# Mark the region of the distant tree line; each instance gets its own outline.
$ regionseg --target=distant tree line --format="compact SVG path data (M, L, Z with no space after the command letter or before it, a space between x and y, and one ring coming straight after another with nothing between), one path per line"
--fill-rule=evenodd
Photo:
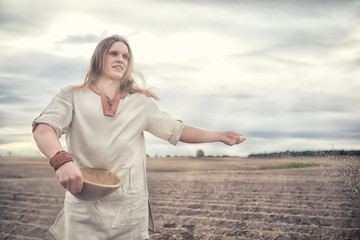
M200 150L197 150L196 155L195 157L197 158L201 158L205 157L210 158L222 158L229 157L229 155L215 155L217 156L211 155L205 155L204 151L202 149L198 149Z
M360 156L360 150L328 150L324 151L295 151L277 152L267 153L251 154L247 157L318 157L339 156Z

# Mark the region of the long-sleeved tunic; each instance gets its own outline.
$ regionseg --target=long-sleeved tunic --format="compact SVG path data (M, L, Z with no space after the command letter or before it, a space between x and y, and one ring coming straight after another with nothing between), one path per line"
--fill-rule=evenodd
M67 150L73 158L74 162L80 167L100 168L110 170L121 178L124 185L112 194L97 201L85 201L77 199L70 193L66 191L64 206L50 230L57 239L69 239L73 240L80 239L139 239L143 240L149 238L148 231L148 198L146 168L146 154L144 130L175 145L179 141L184 125L181 121L174 120L167 113L160 111L151 98L139 93L129 94L122 98L119 94L111 105L107 101L105 93L90 83L87 87L68 87L60 91L52 100L39 117L34 120L34 128L37 124L44 123L50 125L55 131L59 138L65 133Z

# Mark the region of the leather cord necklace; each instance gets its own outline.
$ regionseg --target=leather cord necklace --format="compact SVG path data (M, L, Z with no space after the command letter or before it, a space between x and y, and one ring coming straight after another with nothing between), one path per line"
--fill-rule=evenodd
M106 95L106 99L109 106L111 108L113 104L113 101L107 96Z

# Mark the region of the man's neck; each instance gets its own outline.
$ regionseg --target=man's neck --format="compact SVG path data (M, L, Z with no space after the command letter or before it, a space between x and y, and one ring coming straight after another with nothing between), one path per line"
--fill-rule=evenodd
M120 87L120 82L119 80L115 80L100 78L96 83L97 88L98 88L106 93L107 96L112 99L113 98L119 93Z

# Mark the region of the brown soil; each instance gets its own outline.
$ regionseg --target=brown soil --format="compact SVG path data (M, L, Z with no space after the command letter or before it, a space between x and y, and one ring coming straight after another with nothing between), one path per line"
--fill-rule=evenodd
M230 158L222 159L151 158L148 162L148 174L149 192L156 232L152 233L150 239L301 239L360 239L360 196L352 193L347 180L339 170L344 168L345 159L322 159L318 158L284 159ZM53 239L48 230L54 221L63 204L64 191L57 181L54 173L44 158L0 158L0 239ZM318 163L319 167L284 169L278 169L279 164L292 162L311 163ZM360 159L356 159L354 168L359 170Z

